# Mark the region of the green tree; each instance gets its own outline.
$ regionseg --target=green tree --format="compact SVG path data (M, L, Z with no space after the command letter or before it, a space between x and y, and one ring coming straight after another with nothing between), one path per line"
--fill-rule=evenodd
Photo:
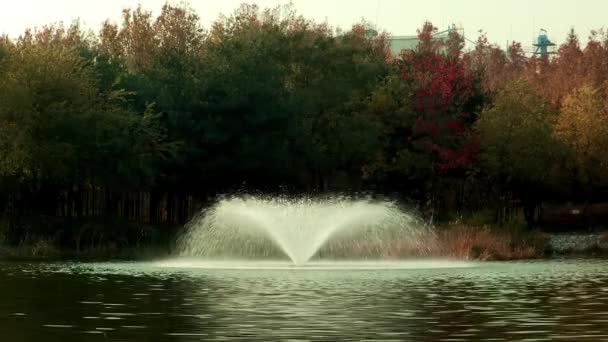
M30 43L19 43L6 62L5 75L0 82L0 177L18 182L17 196L23 202L17 204L32 214L55 214L59 192L67 191L72 198L79 198L85 189L98 186L118 188L125 190L149 185L157 175L156 163L174 150L172 145L167 143L157 114L150 108L141 114L130 110L125 105L126 100L121 92L100 93L96 86L94 70L88 61L79 56L76 50L57 45L49 45L34 41ZM76 216L82 216L82 200L74 199Z
M366 25L355 25L351 31L335 36L315 30L308 32L311 42L295 47L295 63L298 73L290 78L294 81L294 89L289 94L290 107L297 109L296 153L302 154L306 163L303 167L313 179L316 188L327 188L336 177L350 176L350 182L355 185L362 177L362 167L370 158L377 146L380 132L375 118L363 109L366 99L389 72L384 41L366 38Z
M556 110L536 93L525 80L516 80L508 84L498 92L493 103L482 111L476 125L481 140L481 161L491 177L491 181L497 183L500 199L509 200L511 192L525 203L527 221L532 222L536 206L541 199L537 197L546 185L551 172L562 158L560 153L563 149L553 135L553 126L557 118Z
M95 100L95 91L91 76L79 58L73 54L57 49L48 49L38 46L26 46L19 49L10 62L7 73L1 84L2 89L0 102L1 108L4 144L12 144L18 153L11 153L10 149L3 152L5 158L1 168L5 173L18 174L34 179L41 177L68 178L73 171L76 152L72 147L74 142L83 137L80 130L84 116Z
M273 187L284 183L311 189L323 189L345 176L350 180L361 179L361 166L375 140L375 133L369 129L370 120L358 110L358 103L371 92L374 85L387 71L385 44L379 39L371 39L365 36L365 25L355 26L351 31L335 34L325 26L316 24L296 15L291 7L260 11L256 6L244 5L231 16L222 18L214 24L206 42L202 68L198 77L203 83L198 97L205 100L197 111L201 113L193 127L200 126L199 145L206 158L204 174L220 176L227 183L244 182Z
M364 166L365 176L381 183L388 183L395 187L403 189L412 188L414 184L426 180L431 169L432 161L430 155L417 153L413 148L411 138L414 125L418 116L414 109L413 100L415 90L412 85L405 82L395 75L386 78L374 91L366 104L366 108L369 113L380 125L380 145L378 150L370 156L370 162Z

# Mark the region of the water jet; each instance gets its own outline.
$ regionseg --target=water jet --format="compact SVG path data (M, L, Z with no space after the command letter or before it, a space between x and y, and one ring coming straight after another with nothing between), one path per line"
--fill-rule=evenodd
M408 242L400 244L410 246L421 240L425 230L424 225L420 224L415 216L404 211L395 202L339 197L322 199L308 198L292 198L278 197L268 198L252 196L237 196L221 200L192 220L187 226L185 232L178 241L179 257L231 260L231 259L261 260L285 255L296 265L303 265L313 258L323 259L342 258L384 258L394 250L395 242Z

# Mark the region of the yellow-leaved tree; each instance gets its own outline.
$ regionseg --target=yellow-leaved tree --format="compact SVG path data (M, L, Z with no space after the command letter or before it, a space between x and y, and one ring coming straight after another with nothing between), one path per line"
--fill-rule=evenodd
M590 86L586 85L575 90L563 100L559 117L556 123L555 132L557 138L572 151L573 171L579 184L589 188L600 186L608 182L608 155L605 150L608 145L608 114L605 110L602 97L597 90Z

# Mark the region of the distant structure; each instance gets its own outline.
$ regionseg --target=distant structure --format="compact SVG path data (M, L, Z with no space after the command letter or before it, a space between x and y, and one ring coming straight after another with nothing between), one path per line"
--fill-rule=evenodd
M543 56L548 54L552 54L555 53L554 48L556 44L550 41L547 35L547 31L543 29L541 29L536 42L537 43L533 44L536 48L534 54Z
M523 47L523 51L528 57L535 56L547 56L556 53L555 48L556 44L549 39L546 29L541 29L538 35L534 41L533 40L532 46ZM508 46L507 52L509 48Z
M556 44L549 39L546 29L541 29L539 34L531 46L526 46L522 47L525 54L529 57L532 55L543 56L554 54L557 52L555 50ZM399 56L403 50L414 50L417 48L419 41L418 35L396 35L394 36L388 36L387 39L392 55ZM476 44L476 42L466 38L463 28L453 24L445 30L438 32L432 33L432 39L438 41L447 41L451 32L457 32L463 42L468 41L469 43ZM369 39L377 36L378 32L370 28L366 33ZM510 47L509 42L507 42L506 51L509 51Z
M415 50L418 45L419 41L418 35L412 35L408 36L388 36L388 42L392 53L397 56L404 50ZM463 28L459 28L455 25L451 25L446 30L434 33L433 32L432 38L433 40L442 41L447 41L451 32L458 32L463 42L465 38Z

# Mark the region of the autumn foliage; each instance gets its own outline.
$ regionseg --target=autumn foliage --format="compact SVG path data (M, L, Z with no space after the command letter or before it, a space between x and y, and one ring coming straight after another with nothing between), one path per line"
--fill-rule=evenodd
M417 48L392 56L385 32L370 36L372 26L362 22L345 31L304 18L289 6L263 10L254 5L242 5L233 14L221 17L210 27L202 27L199 16L187 6L166 5L156 17L141 7L125 10L119 23L105 22L97 33L85 31L80 25L51 25L28 31L16 39L0 36L0 205L11 218L42 215L70 218L121 217L132 221L182 223L215 195L235 191L292 192L374 191L409 198L425 209L445 214L489 207L499 209L512 202L524 207L530 221L538 204L548 199L590 202L607 195L608 163L603 150L608 143L608 37L604 31L593 32L585 44L572 31L553 56L527 56L520 43L513 43L505 50L492 44L482 33L474 46L465 49L462 37L454 30L445 39L436 39L437 30L430 22L421 26Z
M473 95L473 78L465 74L464 66L461 60L449 57L437 51L432 51L424 53L416 51L403 52L400 64L400 76L404 81L413 83L415 88L414 92L413 109L418 115L412 130L412 141L418 149L425 153L431 153L435 155L435 168L439 171L447 171L464 167L473 162L479 147L476 133L471 128L469 124L471 114L464 111L464 107Z

